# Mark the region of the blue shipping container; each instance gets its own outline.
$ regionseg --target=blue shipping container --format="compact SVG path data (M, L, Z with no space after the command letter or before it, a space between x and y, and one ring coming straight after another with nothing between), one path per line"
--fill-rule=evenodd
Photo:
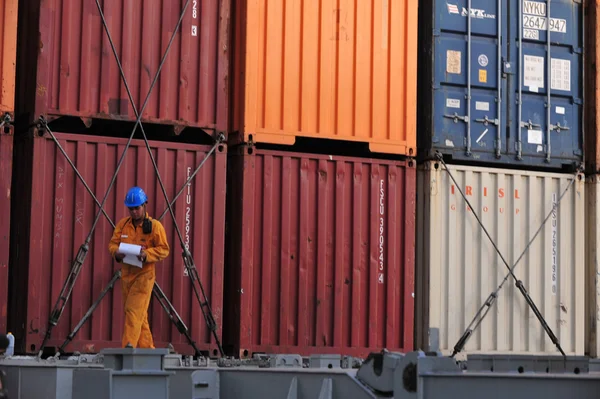
M419 61L418 144L421 157L430 158L436 150L457 161L500 166L505 165L555 169L577 167L583 162L583 8L581 0L421 0L419 8ZM551 17L549 25L547 19L548 11Z

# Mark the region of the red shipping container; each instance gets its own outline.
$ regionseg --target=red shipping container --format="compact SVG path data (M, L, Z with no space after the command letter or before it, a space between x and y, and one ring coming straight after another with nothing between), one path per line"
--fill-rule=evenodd
M88 124L95 118L135 121L136 117L131 105L95 0L56 0L50 1L32 0L24 7L19 22L21 56L20 60L25 69L18 80L20 98L17 102L18 111L28 113L31 120L43 114L49 119L62 116L79 116ZM143 116L143 121L172 125L199 127L227 131L228 92L230 0L191 0ZM186 0L167 1L129 0L104 0L100 3L137 108L141 109L185 4Z
M13 221L16 242L11 255L11 289L10 320L17 342L17 350L22 353L37 353L46 330L49 316L70 270L73 258L89 233L98 208L54 142L46 136L18 140L18 190ZM222 317L224 250L226 149L223 145L214 152L179 198L173 207L185 244L189 246L219 327ZM70 299L58 324L53 330L48 347L59 347L87 311L120 266L112 261L107 246L114 229L102 214L90 242L90 249ZM217 346L207 327L184 269L181 246L171 216L168 212L162 220L171 248L169 257L157 265L157 281L191 331L191 335L200 349L215 353ZM57 138L97 197L101 202L128 140L56 133ZM106 203L105 210L115 223L128 214L123 202L127 189L135 184L143 187L149 196L148 212L157 219L167 207L144 142L134 139ZM66 350L93 353L107 347L120 347L123 319L120 281L116 283ZM208 152L207 146L161 142L150 142L162 178L171 201ZM150 323L156 347L165 347L171 342L179 353L193 354L185 338L175 328L158 302L153 299L150 311Z
M7 332L7 302L8 298L9 260L10 234L10 218L11 196L12 165L13 155L13 135L0 132L0 332Z
M257 353L297 353L303 355L326 353L360 356L385 348L397 351L409 351L413 348L416 181L416 169L413 161L388 161L263 150L242 146L229 158L228 183L226 275L224 342L233 355L244 357Z

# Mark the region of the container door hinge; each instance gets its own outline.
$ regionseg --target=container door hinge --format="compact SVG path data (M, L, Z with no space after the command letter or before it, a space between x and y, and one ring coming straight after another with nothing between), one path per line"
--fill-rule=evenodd
M581 105L583 104L583 102L581 98L575 98L573 101L574 104Z
M582 150L581 149L577 149L573 151L573 154L577 156L582 156L583 154Z
M503 67L503 74L511 75L515 73L513 63L509 62L504 62L502 63Z
M576 47L573 51L573 53L580 55L584 54L583 53L583 49L579 47L577 49Z
M453 119L454 121L454 123L458 123L459 120L461 120L466 123L468 124L469 122L469 118L466 116L459 116L456 112L452 115L449 115L445 114L444 117L446 118Z
M433 32L433 36L436 37L442 36L441 35L441 30L437 29L434 29Z

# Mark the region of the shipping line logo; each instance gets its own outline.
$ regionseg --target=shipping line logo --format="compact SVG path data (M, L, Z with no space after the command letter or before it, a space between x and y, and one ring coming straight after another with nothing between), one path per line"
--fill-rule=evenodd
M488 14L485 10L481 9L477 9L471 8L470 10L470 14L472 18L483 19L494 19L497 17L493 14ZM461 15L462 17L466 17L469 13L466 8L462 7L462 11L459 11L459 7L455 4L447 3L447 6L449 14Z
M489 197L493 195L499 198L505 198L510 192L504 188L499 188L495 191L491 190L484 186L482 194L484 198ZM470 197L474 196L474 187L468 185L464 187L463 194L464 192L465 196ZM450 188L451 195L457 195L462 197L454 185L451 185ZM520 200L520 194L518 189L514 189L512 195L515 200ZM490 210L488 206L483 206L481 210L485 213L488 213ZM506 212L506 209L503 207L499 207L498 212L502 214ZM456 204L451 204L449 208L453 211L457 210ZM465 204L465 209L469 212L473 210L469 206ZM515 206L515 214L519 214L521 209Z

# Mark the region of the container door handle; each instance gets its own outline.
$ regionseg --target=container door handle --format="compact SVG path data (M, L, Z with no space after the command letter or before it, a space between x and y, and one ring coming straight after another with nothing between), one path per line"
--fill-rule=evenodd
M475 119L475 121L483 124L487 126L487 125L492 124L498 126L500 125L499 119L489 119L487 115L482 119L480 117L479 119Z
M520 127L522 128L524 127L530 129L535 128L533 127L541 128L541 125L539 124L534 123L530 120L526 121L528 122L521 122Z
M561 126L560 122L555 125L551 124L548 126L550 127L550 131L554 131L555 129L559 134L561 130L570 130L570 128L566 126Z
M458 115L456 112L452 115L444 114L445 119L446 118L453 119L454 121L454 123L458 123L459 119L460 120L468 124L469 124L469 117L467 116L462 116Z

